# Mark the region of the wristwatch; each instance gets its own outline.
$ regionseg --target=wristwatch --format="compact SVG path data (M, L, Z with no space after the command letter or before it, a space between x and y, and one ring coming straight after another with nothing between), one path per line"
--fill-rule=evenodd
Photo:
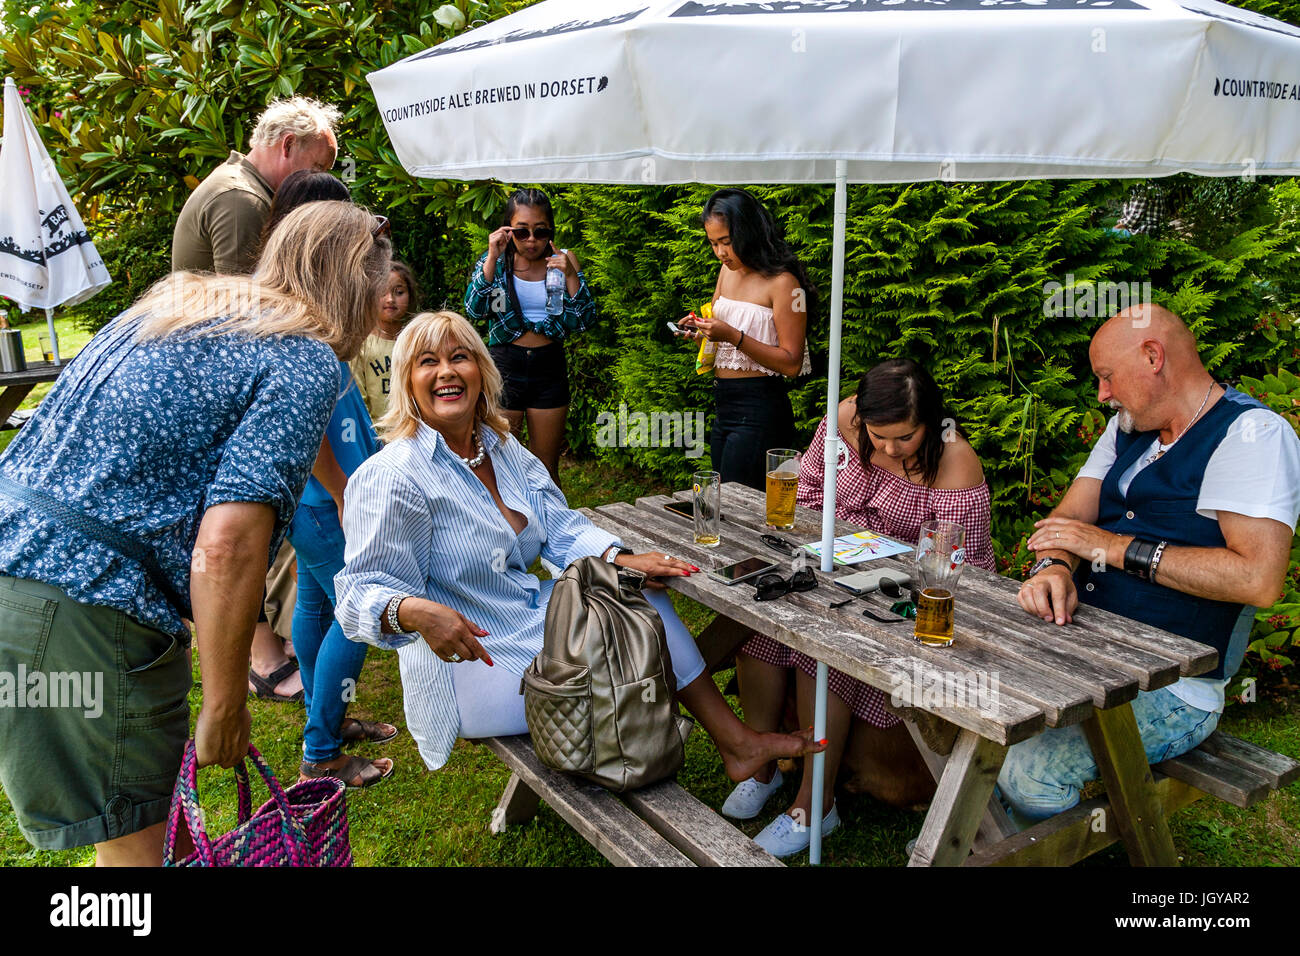
M1031 568L1028 577L1032 577L1049 567L1053 565L1060 565L1064 567L1068 570L1071 570L1070 563L1066 560L1054 557L1044 557L1036 562Z
M614 564L618 556L625 554L633 554L632 549L624 547L620 545L612 545L605 551L605 561L610 564Z

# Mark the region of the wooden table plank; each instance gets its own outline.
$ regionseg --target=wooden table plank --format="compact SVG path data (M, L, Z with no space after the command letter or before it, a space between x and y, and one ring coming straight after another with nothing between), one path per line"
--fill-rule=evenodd
M1116 842L1121 836L1117 828L1109 824L1113 811L1106 797L1100 797L1085 802L992 845L979 846L964 865L969 866L1025 866L1052 867L1069 866ZM1203 796L1202 792L1180 781L1157 774L1155 789L1166 817Z
M968 686L984 686L996 676L995 693L1007 692L1044 711L1048 726L1078 723L1093 713L1093 690L1078 680L1044 666L1033 657L1013 652L1014 641L984 637L978 609L959 603L956 615L956 639L952 646L933 650L935 664L942 664L944 670L961 672ZM821 591L793 594L781 599L807 608L813 615L838 617L853 627L860 623L902 653L915 653L924 649L913 639L913 624L905 621L886 625L862 616L863 607L888 615L888 606L864 597L838 610L828 606L852 595L834 588L833 577L816 569ZM768 556L773 553L760 542L757 531L734 526L728 537L744 552ZM919 676L900 690L919 694L928 682ZM1136 695L1136 682L1128 681L1129 699Z
M1035 632L1048 641L1059 634L1060 644L1075 654L1091 654L1099 663L1127 666L1139 677L1139 686L1146 691L1168 685L1181 676L1193 676L1214 669L1218 655L1208 646L1148 626L1134 620L1096 608L1082 606L1082 616L1076 613L1072 624L1064 627L1046 626ZM1015 602L1020 583L984 569L968 568L959 586L989 600L987 610L993 613L1008 612L1018 619L1029 616ZM723 521L765 530L762 492L737 483L723 485ZM800 542L821 539L821 513L796 505L796 528L781 535ZM911 570L908 555L878 559L876 565ZM837 536L863 529L838 519L835 526ZM1169 668L1176 665L1177 675Z
M989 801L1006 753L1005 747L963 729L949 758L908 866L960 866L965 863Z
M1270 778L1253 766L1247 766L1196 749L1155 765L1153 769L1204 791L1240 808L1250 807L1267 796L1272 790Z
M527 734L508 737L488 738L481 741L497 755L528 788L541 795L547 804L611 862L619 866L693 866L692 862L609 792L598 786L543 767L538 762Z
M788 600L754 603L747 588L727 586L702 574L670 579L669 586L754 630L811 655L874 686L895 687L913 683L919 670L925 683L947 690L947 699L956 698L956 682L948 660L939 651L915 645L910 648L886 647L862 626L866 619L827 615L825 620L814 620L806 609ZM989 701L944 709L943 717L951 722L1008 745L1035 735L1045 724L1042 709L1031 706L1005 692ZM677 529L670 525L668 533L654 531L655 517L624 503L614 503L593 512L582 509L595 523L620 536L634 550L667 550L702 567L719 566L728 559L686 541L667 548Z
M1131 863L1136 866L1177 866L1178 859L1138 731L1131 705L1126 704L1109 710L1099 711L1082 725L1113 808L1115 821L1128 851Z
M650 826L699 866L750 866L783 867L782 863L723 818L685 791L674 780L666 780L646 787L624 793L622 797Z
M1282 754L1276 753L1246 741L1215 731L1197 749L1223 759L1249 768L1267 777L1273 789L1280 789L1300 778L1300 762Z

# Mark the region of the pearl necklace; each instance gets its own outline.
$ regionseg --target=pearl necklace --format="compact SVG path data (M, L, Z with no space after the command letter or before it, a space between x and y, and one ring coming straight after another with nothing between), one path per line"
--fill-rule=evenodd
M480 466L486 458L486 452L483 447L480 437L476 432L474 438L477 451L477 455L472 458L458 456L470 469L474 469Z
M1212 381L1199 408L1193 417L1168 446L1164 445L1157 440L1158 449L1146 459L1146 464L1152 464L1160 458L1171 449L1199 418L1206 405L1216 383Z

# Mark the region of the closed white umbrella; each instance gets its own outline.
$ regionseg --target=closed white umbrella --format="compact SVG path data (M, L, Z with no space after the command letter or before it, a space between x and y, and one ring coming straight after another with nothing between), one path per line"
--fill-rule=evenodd
M45 309L49 328L54 362L60 361L52 316L53 307L87 300L112 281L34 125L12 78L6 78L4 92L4 136L0 156L0 193L5 199L0 208L0 294L17 303L23 309Z
M639 184L832 182L836 183L827 408L838 406L847 183L1161 176L1185 171L1214 177L1300 174L1300 28L1208 0L792 0L704 3L681 0L547 0L368 75L388 132L404 168L415 175L442 178ZM831 571L838 434L835 415L827 413L823 570ZM826 667L818 666L815 735L825 735ZM819 863L821 814L812 813L810 860ZM817 755L813 807L821 806L823 757Z

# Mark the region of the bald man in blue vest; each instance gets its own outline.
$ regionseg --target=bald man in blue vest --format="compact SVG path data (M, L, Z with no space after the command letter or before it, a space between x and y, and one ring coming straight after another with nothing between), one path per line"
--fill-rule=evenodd
M1126 308L1107 321L1094 336L1089 353L1100 402L1117 411L1058 507L1037 525L1027 544L1038 559L1017 597L1026 612L1067 627L1080 603L1098 607L1209 645L1219 653L1219 665L1208 674L1139 695L1132 705L1149 763L1169 759L1196 747L1214 730L1224 707L1224 688L1242 662L1256 607L1271 606L1282 592L1295 525L1300 515L1300 441L1290 423L1249 396L1215 382L1200 360L1195 339L1180 317L1158 305ZM1044 819L1078 804L1080 788L1099 774L1090 749L1078 725L1053 729L1009 749L998 787L1021 824Z

